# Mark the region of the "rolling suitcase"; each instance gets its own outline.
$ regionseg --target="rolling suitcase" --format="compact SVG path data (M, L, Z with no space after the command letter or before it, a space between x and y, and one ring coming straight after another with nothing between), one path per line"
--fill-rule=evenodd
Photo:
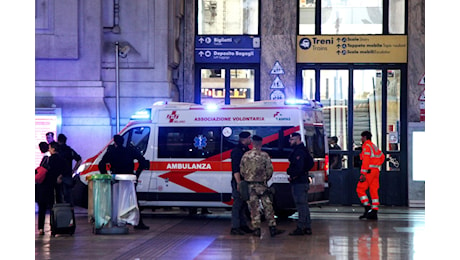
M74 210L72 206L68 203L56 203L51 210L50 215L51 234L53 237L57 234L66 234L73 235L76 227Z

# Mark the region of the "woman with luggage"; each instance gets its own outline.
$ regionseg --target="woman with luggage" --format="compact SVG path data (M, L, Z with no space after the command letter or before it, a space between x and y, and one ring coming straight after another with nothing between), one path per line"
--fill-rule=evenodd
M40 164L48 170L46 174L45 178L41 184L37 184L37 201L39 210L38 213L38 229L40 235L44 235L44 230L45 218L47 209L53 205L55 200L54 195L55 186L62 181L62 177L60 173L65 167L65 161L57 152L58 147L58 143L53 142L49 144L48 149L41 142L39 145L41 152L45 154ZM50 155L48 158L47 153L48 150ZM48 144L45 143L47 147Z

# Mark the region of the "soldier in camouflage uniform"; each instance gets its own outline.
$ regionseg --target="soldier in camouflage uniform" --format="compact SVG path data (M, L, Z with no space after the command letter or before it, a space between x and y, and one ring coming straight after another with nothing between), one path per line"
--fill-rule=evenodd
M255 135L253 137L253 149L245 153L241 159L240 168L240 173L248 183L249 193L249 199L248 204L250 209L253 229L254 228L254 236L260 236L261 232L260 230L261 218L259 208L259 198L263 206L264 207L265 217L268 222L271 237L284 232L276 229L276 223L269 189L267 186L267 181L272 177L273 171L272 163L269 155L261 150L262 146L262 137Z

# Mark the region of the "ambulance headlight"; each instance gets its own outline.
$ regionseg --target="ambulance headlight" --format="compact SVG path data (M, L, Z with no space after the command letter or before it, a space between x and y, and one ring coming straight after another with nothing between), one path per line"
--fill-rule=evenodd
M91 163L82 163L78 168L76 172L77 174L81 174L82 173L88 169L90 167Z
M145 109L143 110L138 111L133 115L132 115L130 119L133 120L149 120L151 117L151 109Z

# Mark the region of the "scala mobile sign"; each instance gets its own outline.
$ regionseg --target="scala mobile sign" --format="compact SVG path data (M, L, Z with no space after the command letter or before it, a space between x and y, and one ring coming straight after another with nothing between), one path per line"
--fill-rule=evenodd
M298 36L297 39L298 46L297 51L297 62L300 63L380 63L407 63L407 35L333 35L310 35L308 36Z
M260 38L251 36L196 36L195 41L195 62L198 63L260 63Z

